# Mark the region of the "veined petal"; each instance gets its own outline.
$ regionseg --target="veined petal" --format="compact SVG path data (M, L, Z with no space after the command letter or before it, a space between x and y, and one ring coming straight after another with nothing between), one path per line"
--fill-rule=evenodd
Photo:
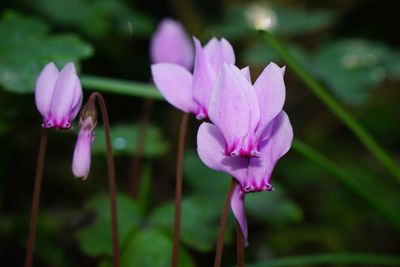
M197 105L194 101L192 97L192 77L191 73L184 68L180 66L175 64L165 63L151 65L151 69L154 82L156 86L160 92L170 104L179 109L185 112L190 112L195 113L197 109Z
M251 81L250 69L249 66L247 66L241 69L240 70L243 76L246 77L246 78L250 83Z
M205 122L200 125L197 136L197 150L200 158L203 162L207 166L212 169L225 172L229 174L235 178L240 182L245 176L247 168L248 163L248 159L240 157L229 157L224 154L224 150L225 146L223 137L216 126L210 123Z
M204 52L205 56L209 62L210 62L213 69L216 74L218 72L222 64L227 63L225 64L230 64L234 65L235 63L235 56L234 51L231 45L226 39L222 38L220 41L214 37L204 46Z
M52 98L55 87L59 73L57 68L54 63L50 62L52 63L47 64L38 77L36 81L35 92L35 100L37 108L45 120L46 120L49 115Z
M250 109L247 98L246 92L246 88L243 88L240 79L242 79L248 82L242 75L238 76L233 67L226 64L224 64L221 68L213 88L209 105L209 115L210 119L218 128L224 137L225 143L225 154L234 156L238 154L241 146L241 142L248 132L251 120Z
M281 68L274 63L272 61L264 70L260 75L256 81L254 85L258 98L260 106L260 114L261 112L260 124L258 127L258 133L259 137L261 136L272 119L276 117L283 107L285 99L285 86L283 76L286 68Z
M50 106L51 122L53 123L53 127L60 128L71 128L71 121L70 121L76 87L79 80L73 63L68 63L61 71L58 77L55 87L52 100L51 107Z
M81 178L82 180L86 179L90 171L91 159L91 148L94 137L93 132L89 130L80 130L78 136L76 145L74 150L72 166L73 175L77 178Z
M268 130L269 132L268 138L261 141L260 149L261 157L259 158L251 158L250 160L246 179L242 185L243 189L247 192L254 191L272 190L270 183L271 174L278 160L290 149L293 138L293 130L288 117L284 111L281 111L271 123L271 125Z
M233 192L231 200L231 208L233 213L236 218L236 219L239 224L243 234L245 242L245 246L248 246L248 230L247 221L245 213L244 198L244 193L242 190L240 185L236 185L236 186Z
M205 58L205 54L201 45L200 41L194 37L195 51L195 57L193 73L193 97L195 101L199 104L199 109L196 114L199 119L203 118L208 116L208 105L210 98L212 87L216 77L216 73L213 69L209 61Z
M160 63L172 63L180 65L189 70L192 69L194 56L192 43L191 43L190 39L181 23L178 22L172 19L164 19L159 25L151 40L150 47L150 53L151 59L153 64Z

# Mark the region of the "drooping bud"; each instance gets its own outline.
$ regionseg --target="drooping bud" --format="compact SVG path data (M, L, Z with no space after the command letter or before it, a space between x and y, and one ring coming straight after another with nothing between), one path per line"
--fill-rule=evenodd
M90 170L91 160L91 151L92 145L94 138L94 130L96 126L97 122L97 113L96 108L93 102L90 102L83 107L80 115L79 124L79 129L77 141L73 155L72 170L75 177L80 179L85 180L89 174Z

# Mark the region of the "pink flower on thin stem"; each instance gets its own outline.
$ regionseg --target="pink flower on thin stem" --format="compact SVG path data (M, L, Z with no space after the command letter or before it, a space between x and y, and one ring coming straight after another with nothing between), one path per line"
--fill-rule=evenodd
M72 121L77 115L81 107L83 98L81 85L73 63L66 64L60 73L54 63L48 63L37 78L35 90L35 99L37 108L43 118L43 122L42 127L47 128L67 129L71 128Z
M293 131L288 116L282 109L284 98L284 86L282 80L283 70L271 62L260 76L253 87L247 74L233 66L226 65L222 68L216 83L210 103L210 118L214 124L204 122L199 129L197 137L197 148L200 159L209 167L215 170L225 172L231 175L237 180L238 184L235 189L231 201L231 208L241 227L244 236L247 241L248 234L244 206L244 194L252 192L273 191L270 181L272 172L278 160L290 149L293 137ZM240 152L244 145L250 144L248 140L256 140L257 157L250 157L248 152L243 156L238 153L233 156L230 150L227 154L227 148ZM252 136L256 139L245 139Z
M210 99L212 88L220 68L224 63L231 64L235 64L235 55L232 47L228 41L224 39L219 40L215 38L211 39L203 48L197 39L193 37L195 46L195 56L193 74L181 66L169 63L152 64L152 75L156 86L169 103L175 107L185 112L195 114L198 119L203 119L208 117L208 106Z
M189 70L192 69L193 63L193 47L189 37L181 23L172 19L167 18L167 19L162 20L157 29L152 37L150 45L150 54L152 63L171 63L179 65Z

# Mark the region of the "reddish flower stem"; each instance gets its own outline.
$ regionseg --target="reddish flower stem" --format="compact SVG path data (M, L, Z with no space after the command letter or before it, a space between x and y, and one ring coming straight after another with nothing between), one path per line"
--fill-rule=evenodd
M189 117L189 113L184 113L182 117L179 134L178 151L177 157L176 174L176 178L175 201L175 206L174 229L173 249L172 258L172 267L177 267L179 260L179 249L180 237L181 215L181 210L182 188L182 176L183 162L185 143L187 126Z
M38 155L36 173L35 178L33 195L32 202L32 207L30 224L28 237L27 242L27 248L24 266L27 267L31 267L33 263L33 256L36 234L36 230L38 213L39 209L41 189L43 173L45 156L47 141L48 131L44 127L41 131L41 136Z
M227 223L229 211L230 203L232 196L236 183L234 178L232 178L229 187L225 200L222 215L220 221L220 225L218 234L216 252L214 264L214 267L219 267L221 266L222 258L223 246L225 230Z
M237 266L239 267L243 267L245 266L245 262L244 245L244 239L242 231L239 223L237 223L236 228L236 237L237 255Z
M112 229L113 251L113 267L119 267L120 263L119 247L118 234L117 211L116 196L116 181L114 164L112 150L112 146L110 134L110 127L109 120L106 103L102 95L97 92L93 92L89 98L88 103L94 105L96 99L100 109L101 113L104 127L107 156L108 174L109 182L109 186L111 217Z
M145 99L143 103L142 110L141 119L138 130L136 139L135 150L135 154L133 159L129 189L130 194L133 198L137 197L138 191L140 184L141 167L143 151L145 146L147 133L146 134L150 119L152 108L154 104L154 99Z

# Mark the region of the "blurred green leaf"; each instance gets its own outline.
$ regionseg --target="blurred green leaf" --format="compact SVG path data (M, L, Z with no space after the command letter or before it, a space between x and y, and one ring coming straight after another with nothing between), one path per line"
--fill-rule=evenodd
M97 195L88 201L86 205L86 210L94 212L95 216L95 220L88 226L82 229L77 233L77 237L80 248L85 254L92 256L97 256L103 254L110 254L112 250L111 214L108 194L104 193ZM135 202L129 197L122 194L118 194L117 199L119 238L120 244L128 242L132 232L138 229L142 220L139 208L136 202Z
M388 47L382 43L374 42L361 39L347 39L345 40L332 41L321 47L315 56L314 65L314 71L323 79L328 83L332 92L344 102L351 104L362 104L367 101L372 89L385 79L388 75L388 70L392 76L400 76L400 58Z
M121 256L121 267L167 267L171 265L172 240L159 231L154 229L147 229L138 233L124 250ZM179 266L190 267L195 266L189 255L183 247L180 250Z
M181 237L183 242L187 245L201 252L213 251L218 230L220 217L223 207L223 198L219 199L201 196L198 197L188 197L183 199L182 204L182 208ZM174 219L174 204L172 201L157 208L150 217L151 224L155 226L168 231L172 231ZM231 235L233 227L228 226L226 230L228 234L225 242L231 242Z
M244 38L254 33L256 28L254 26L255 24L264 23L268 24L269 29L280 35L293 36L306 34L327 27L333 23L335 17L332 11L326 10L306 10L297 8L259 3L253 3L246 5L235 5L228 8L221 23L217 26L211 29L212 34L220 35L233 40Z
M0 23L0 85L5 89L13 92L22 93L33 93L36 78L42 69L49 61L53 61L60 67L66 63L72 61L77 61L81 59L89 57L93 52L92 47L78 38L77 36L70 34L61 34L48 36L48 26L40 20L19 15L10 11L6 11L2 16Z
M114 156L123 155L130 155L135 153L135 149L138 132L138 125L119 124L121 125L116 125L111 128L111 136L113 148L113 152ZM149 125L147 131L146 138L146 142L143 149L143 156L148 157L153 157L158 156L163 154L167 151L169 146L167 142L163 137L159 128L155 126ZM97 127L95 134L95 140L93 144L92 150L93 154L105 154L106 150L104 131L102 127Z
M139 36L148 35L152 32L154 27L153 22L150 17L140 13L127 4L123 1L113 0L39 0L31 3L33 8L53 21L62 25L73 27L94 38L100 38L105 37L109 34L116 32L122 35L132 35Z

